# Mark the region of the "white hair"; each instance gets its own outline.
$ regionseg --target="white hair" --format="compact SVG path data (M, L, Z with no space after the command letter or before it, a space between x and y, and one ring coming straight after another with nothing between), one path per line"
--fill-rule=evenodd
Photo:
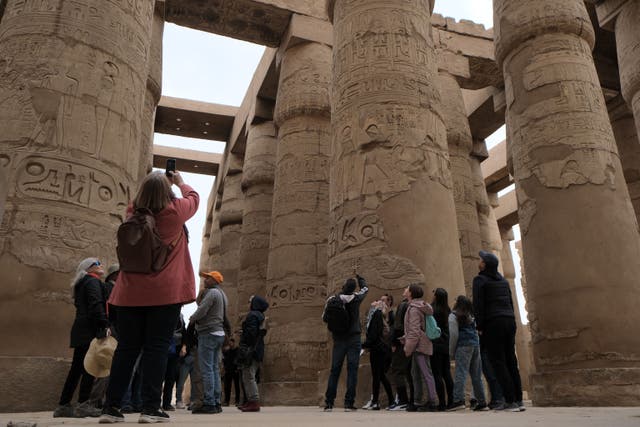
M88 270L97 262L99 262L98 258L92 257L82 260L78 265L74 277L70 284L72 290L80 280L86 275Z

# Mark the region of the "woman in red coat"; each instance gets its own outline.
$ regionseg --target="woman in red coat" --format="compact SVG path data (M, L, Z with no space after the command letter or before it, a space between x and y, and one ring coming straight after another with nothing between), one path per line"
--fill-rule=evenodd
M121 272L108 302L117 309L116 325L119 341L112 364L110 381L100 423L113 423L125 421L119 410L121 400L127 389L136 359L142 350L141 366L142 372L142 399L143 409L139 422L144 423L166 422L170 417L161 410L161 394L169 347L182 305L195 301L195 281L184 224L196 213L200 197L190 186L186 185L178 172L168 177L162 172L153 172L144 179L133 203L126 212L130 216L136 209L146 208L154 213L157 231L164 244L174 246L162 271L146 274ZM183 198L176 198L171 189L172 183L181 190Z

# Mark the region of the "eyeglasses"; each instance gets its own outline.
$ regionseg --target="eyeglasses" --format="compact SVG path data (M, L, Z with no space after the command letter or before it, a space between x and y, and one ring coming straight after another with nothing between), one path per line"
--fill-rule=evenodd
M90 268L95 266L99 266L101 265L100 261L96 261L92 264L91 264Z

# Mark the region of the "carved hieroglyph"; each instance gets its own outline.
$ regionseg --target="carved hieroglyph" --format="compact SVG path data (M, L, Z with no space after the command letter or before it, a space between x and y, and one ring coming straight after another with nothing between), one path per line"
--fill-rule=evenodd
M326 271L327 259L330 120L329 88L331 67L331 47L317 43L305 42L288 48L283 55L277 101L275 111L275 121L278 127L278 140L268 269L267 296L271 305L269 312L269 333L266 338L268 355L264 364L266 401L282 404L317 404L317 371L328 363L326 327L321 323L321 314L326 295Z
M220 246L218 263L210 265L213 270L217 270L223 275L224 279L222 287L228 299L227 316L232 321L237 318L238 308L238 275L240 264L240 240L242 233L242 224L244 204L244 197L241 186L242 176L242 157L235 154L229 154L228 158L229 164L224 182L224 189L221 198L221 204L219 216L220 238ZM239 325L232 325L235 329L239 329Z
M536 303L531 325L536 373L532 377L533 401L539 405L640 405L640 336L624 332L640 321L637 286L640 269L640 238L591 52L594 42L594 30L582 0L523 2L519 0L494 0L496 44L496 56L504 71L507 100L507 124L512 152L524 250L529 299ZM614 311L606 302L614 293L616 302Z
M15 1L6 2L0 28L0 163L7 174L5 211L0 224L0 265L5 274L0 291L0 333L4 338L1 355L38 356L68 356L68 335L74 311L70 303L69 281L79 261L89 256L98 256L105 264L115 260L115 232L137 183L141 133L154 9L153 1L115 1L93 0L61 1ZM47 378L35 378L25 375L34 384L33 389L50 386ZM40 410L44 407L35 392L30 398L32 408ZM0 411L12 408L10 399L0 404Z
M638 31L638 21L640 18L640 4L638 1L628 0L617 17L615 25L615 29L621 88L624 98L631 107L634 115L638 134L640 134L640 31Z
M273 200L273 186L275 170L275 160L277 144L276 131L273 121L252 125L248 133L246 145L242 182L242 188L244 195L244 204L239 261L238 313L241 318L248 310L248 302L251 295L266 295L267 270L271 224L271 215Z
M442 98L442 105L447 132L447 137L451 169L458 232L464 278L464 288L453 288L454 293L449 298L454 298L458 295L465 294L471 296L471 286L474 278L478 272L478 253L481 248L481 238L476 201L476 189L470 163L470 155L473 145L473 141L466 113L461 89L454 76L446 72L440 72L437 80Z
M638 221L640 221L640 142L633 114L630 110L628 106L621 97L618 97L608 103L609 114L625 178L630 196Z
M427 292L439 286L455 293L462 289L464 281L462 270L446 132L437 84L437 64L431 32L430 13L432 2L425 0L373 0L369 1L337 0L333 11L334 37L332 140L331 155L330 231L328 275L330 292L338 289L353 272L354 264L367 277L376 295L391 290L398 298L401 289L412 283L426 284Z

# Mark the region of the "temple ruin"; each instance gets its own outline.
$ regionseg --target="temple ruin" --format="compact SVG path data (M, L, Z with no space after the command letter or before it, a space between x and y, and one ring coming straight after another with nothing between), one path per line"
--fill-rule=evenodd
M480 249L494 251L513 287L515 270L509 242L514 239L512 228L519 223L529 325L518 324L517 351L525 391L537 406L640 406L640 336L634 333L640 305L640 141L640 2L633 0L494 0L494 29L433 14L434 0L0 0L0 314L0 380L7 393L0 403L0 412L52 409L68 369L68 335L72 317L69 281L78 260L90 255L115 261L115 233L138 182L155 165L162 168L167 157L177 158L181 170L217 176L207 202L207 221L202 236L201 268L221 270L231 303L228 313L238 326L250 294L265 294L271 305L261 393L266 405L315 405L321 401L328 373L331 342L320 316L324 302L358 268L371 284L371 300L387 291L398 299L409 282L447 289L451 296L470 292ZM165 21L267 46L240 108L162 96L162 36ZM153 146L153 132L227 142L223 155ZM488 151L484 141L506 123L507 140ZM369 381L359 381L359 400L368 397Z

